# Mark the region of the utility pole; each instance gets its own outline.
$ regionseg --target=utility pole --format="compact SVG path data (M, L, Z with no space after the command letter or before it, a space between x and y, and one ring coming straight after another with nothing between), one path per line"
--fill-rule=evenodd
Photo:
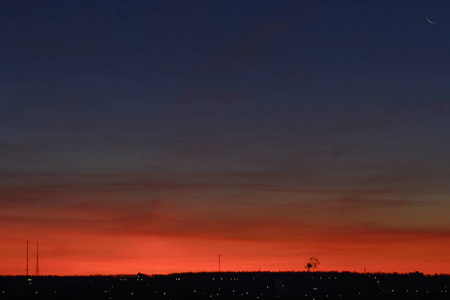
M36 276L39 276L39 261L38 246L38 241L37 243L37 251L36 266Z

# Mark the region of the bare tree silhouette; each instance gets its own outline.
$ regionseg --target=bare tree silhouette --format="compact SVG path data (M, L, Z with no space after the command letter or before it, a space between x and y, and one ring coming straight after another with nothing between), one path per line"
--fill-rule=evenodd
M307 269L308 273L311 269L312 268L317 268L317 267L320 263L320 262L317 258L313 257L311 257L308 261L306 265L305 264L305 269Z

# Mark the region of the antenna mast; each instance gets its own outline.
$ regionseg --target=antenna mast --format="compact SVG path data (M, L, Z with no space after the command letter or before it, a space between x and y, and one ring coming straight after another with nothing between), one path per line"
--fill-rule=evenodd
M39 276L39 261L38 246L38 241L37 243L37 251L36 266L36 276Z
M218 260L219 272L221 272L220 258L220 253L218 256Z
M26 254L27 252L27 257L26 272L26 276L28 276L28 265L29 261L28 254L28 239L27 241L27 249Z

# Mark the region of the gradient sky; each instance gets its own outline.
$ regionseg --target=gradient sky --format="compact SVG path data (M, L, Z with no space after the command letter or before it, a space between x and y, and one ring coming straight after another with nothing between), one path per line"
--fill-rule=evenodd
M112 1L7 1L0 4L0 274L24 274L26 266L26 241L30 240L30 273L34 275L37 240L41 274L74 274L163 273L193 271L216 271L221 253L223 271L303 270L308 258L315 255L321 262L318 270L403 272L450 273L450 98L450 2L437 0L409 1L305 1L301 0L215 1Z

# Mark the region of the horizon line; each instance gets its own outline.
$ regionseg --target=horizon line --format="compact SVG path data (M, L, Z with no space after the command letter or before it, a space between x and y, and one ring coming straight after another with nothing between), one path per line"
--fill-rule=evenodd
M197 271L177 272L162 274L164 273L156 273L150 274L138 272L136 273L128 273L106 274L76 274L68 275L70 274L62 275L51 274L41 275L14 275L10 274L6 275L0 275L0 277L68 277L111 277L122 276L127 277L140 275L149 277L156 276L167 276L183 274L215 274L238 273L314 273L346 273L364 275L411 275L434 276L450 276L450 273L424 273L419 271L411 272L383 272L379 271L373 272L343 271L321 271L317 270L313 271L296 271L292 270L290 271Z

